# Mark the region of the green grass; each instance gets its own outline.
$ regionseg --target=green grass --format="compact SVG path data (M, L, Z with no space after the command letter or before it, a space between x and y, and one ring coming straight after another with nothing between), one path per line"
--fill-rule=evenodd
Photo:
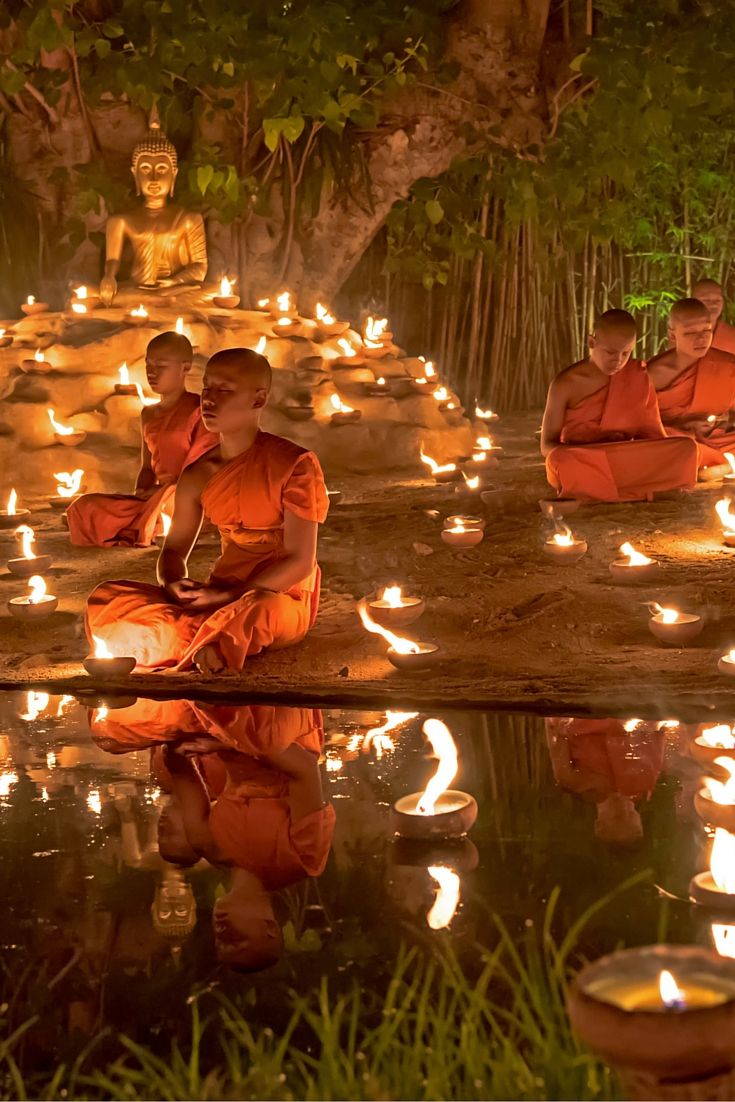
M291 1018L281 1037L254 1019L253 1007L244 998L239 1005L212 991L190 1000L191 1022L186 1043L166 1042L158 1053L129 1039L102 1033L81 1052L73 1064L61 1065L50 1075L20 1067L23 1037L39 1020L31 1019L0 1046L0 1098L23 1099L617 1099L618 1090L609 1070L578 1046L570 1030L564 1006L566 983L583 924L608 901L603 899L557 941L551 932L559 894L553 893L542 929L530 928L522 939L514 938L497 918L489 919L494 949L481 951L470 976L441 937L436 951L428 955L414 948L401 950L386 990L375 993L356 983L340 994L331 990L326 980L307 996L291 993Z

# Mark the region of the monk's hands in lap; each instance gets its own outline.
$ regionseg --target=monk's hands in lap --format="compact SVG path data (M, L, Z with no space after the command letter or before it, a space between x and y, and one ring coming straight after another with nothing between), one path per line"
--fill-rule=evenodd
M193 611L206 612L215 611L236 599L240 596L242 591L237 587L196 582L192 579L182 579L166 586L166 592L178 603Z

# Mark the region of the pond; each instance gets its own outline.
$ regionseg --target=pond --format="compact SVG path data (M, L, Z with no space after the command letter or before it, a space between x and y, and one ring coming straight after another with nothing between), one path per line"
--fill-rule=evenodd
M546 975L544 923L557 946L572 931L563 966L610 950L662 940L723 944L731 931L713 928L687 900L689 879L706 864L710 839L693 806L702 771L687 751L695 728L671 722L542 718L514 714L374 712L177 701L95 701L26 692L1 696L0 788L3 985L1 1012L5 1037L13 1036L13 1060L4 1064L4 1097L19 1097L22 1089L51 1097L207 1097L358 1097L526 1097L608 1096L611 1084L581 1063ZM516 982L527 985L524 1006L546 991L533 1010L544 1037L560 1032L571 1078L551 1084L537 1038L510 1086L498 1070L505 1058L483 1043L473 1075L466 1051L447 1086L422 1047L420 1066L375 1067L376 1049L355 1056L356 1032L375 1047L385 1015L412 1006L411 975L434 993L426 959L440 959L439 1000L466 982L466 998L475 999L488 958L501 945L516 972L493 972L491 998L507 1007ZM394 839L390 807L401 795L422 790L437 766L422 726L429 717L443 719L457 743L460 770L450 785L475 797L479 815L467 838L447 844L411 845ZM208 1048L221 1040L224 1013L228 1032L249 1055L246 1069ZM192 1013L216 1017L191 1074ZM326 1017L339 1053L352 1052L346 1067L324 1070ZM173 1075L172 1044L188 1055L167 1088L155 1076ZM352 1027L331 1017L340 1005L355 1013ZM299 1056L272 1048L284 1035ZM446 1022L458 1009L436 1004ZM406 1039L392 1037L394 1056ZM574 923L594 909L578 933Z

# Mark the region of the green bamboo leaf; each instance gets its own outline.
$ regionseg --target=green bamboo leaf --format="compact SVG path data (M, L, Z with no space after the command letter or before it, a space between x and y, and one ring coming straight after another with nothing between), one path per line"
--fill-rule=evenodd
M196 171L196 178L197 186L202 195L205 195L214 175L214 169L212 165L200 165Z

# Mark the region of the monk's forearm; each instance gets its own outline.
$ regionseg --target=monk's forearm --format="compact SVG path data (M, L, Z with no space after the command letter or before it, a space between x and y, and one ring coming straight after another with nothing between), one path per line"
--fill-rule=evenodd
M148 467L140 468L136 481L135 488L135 492L153 489L156 485L156 477L152 469Z
M159 584L164 587L188 577L187 556L176 550L164 547L159 556L157 567L157 576Z
M246 589L253 588L284 592L307 579L314 569L315 563L312 558L298 555L287 555L255 571L248 579Z

